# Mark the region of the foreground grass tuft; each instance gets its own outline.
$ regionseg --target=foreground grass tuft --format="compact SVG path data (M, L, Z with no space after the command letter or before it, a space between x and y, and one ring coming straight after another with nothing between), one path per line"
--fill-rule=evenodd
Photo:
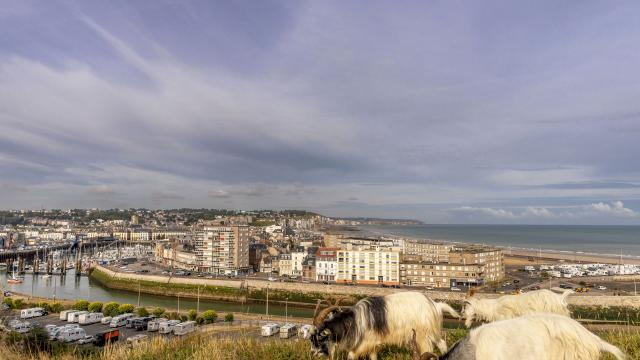
M238 333L232 338L216 338L206 334L197 334L188 337L171 339L160 337L154 338L133 348L121 344L107 348L103 351L81 350L70 348L66 351L53 354L44 352L26 351L17 344L9 345L4 341L0 348L0 359L7 360L141 360L248 360L261 359L284 360L314 360L309 351L309 342L304 340L283 341L276 339L266 340L252 338L245 334ZM598 333L602 338L621 348L631 359L640 359L640 332L607 331ZM379 354L379 360L411 360L411 353L404 348L390 347L382 350ZM466 330L458 329L447 333L447 341L450 345L466 334ZM346 354L342 353L337 360L346 360ZM614 359L608 355L602 359Z

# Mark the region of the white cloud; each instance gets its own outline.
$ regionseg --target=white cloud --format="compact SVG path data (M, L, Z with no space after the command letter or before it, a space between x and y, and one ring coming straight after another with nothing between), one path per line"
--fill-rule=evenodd
M589 204L585 208L587 214L592 214L592 213L608 215L619 217L640 217L640 213L626 207L622 201L613 201L615 202L607 203L601 202Z
M559 220L566 219L611 218L640 218L640 212L638 212L626 207L622 201L614 201L610 203L601 202L578 206L566 206L561 208L553 209L545 207L527 207L521 210L509 210L500 208L482 207L474 207L466 206L455 208L450 210L451 213L456 214L466 215L473 218L480 218L520 220L553 219Z

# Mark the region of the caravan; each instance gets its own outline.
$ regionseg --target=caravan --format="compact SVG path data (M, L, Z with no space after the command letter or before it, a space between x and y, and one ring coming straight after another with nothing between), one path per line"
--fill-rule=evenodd
M161 334L167 334L171 333L176 325L180 324L181 321L177 320L169 320L171 321L162 322L159 326L158 332Z
M298 335L300 338L307 339L310 337L312 329L313 329L312 325L306 324L300 327L298 331Z
M68 315L67 321L71 323L77 323L79 322L79 318L80 316L85 314L89 314L89 312L87 311L77 311L79 312L75 312Z
M174 330L173 328L173 333L178 336L185 335L191 332L195 331L195 327L196 323L195 321L189 321L175 325Z
M74 312L77 312L77 310L64 310L60 312L60 314L59 319L63 321L67 321L68 315Z
M30 309L25 309L21 310L20 314L20 318L25 319L37 317L44 316L48 314L43 308L28 308Z
M283 339L287 339L297 334L297 326L294 324L287 323L280 328L279 333L279 337Z
M163 318L158 318L160 319L155 319L149 322L147 327L147 331L152 332L159 331L160 327L161 324L170 320Z
M269 337L274 335L278 333L280 327L278 324L274 323L268 323L270 324L263 325L261 329L261 336L265 337Z
M71 342L76 341L82 339L86 337L86 333L84 329L79 327L77 328L68 328L61 330L59 334L57 335L57 339L62 342Z
M83 314L79 316L78 323L82 325L85 325L97 323L101 322L101 319L104 317L102 313L86 313L88 314Z
M22 334L31 331L32 327L32 325L28 322L19 322L19 321L11 325L12 330L18 333Z
M113 328L116 327L120 327L125 325L127 320L128 319L134 316L134 314L130 313L124 313L126 314L119 315L112 318L110 324L109 322L109 326Z

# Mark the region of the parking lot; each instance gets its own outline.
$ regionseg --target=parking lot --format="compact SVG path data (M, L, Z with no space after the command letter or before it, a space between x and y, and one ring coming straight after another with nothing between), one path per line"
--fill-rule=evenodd
M49 324L57 326L61 326L69 324L69 322L59 319L59 314L51 314L39 317L27 319L20 319L19 312L15 311L10 311L2 317L2 323L7 324L12 320L16 319L22 322L27 322L34 326L44 327ZM142 334L148 335L149 337L158 336L175 336L171 334L159 334L158 332L138 331L132 328L127 328L122 326L117 328L120 330L119 341L124 341L128 338L135 335ZM92 336L106 330L113 329L107 324L95 323L97 324L81 325L79 326L84 329L87 335Z

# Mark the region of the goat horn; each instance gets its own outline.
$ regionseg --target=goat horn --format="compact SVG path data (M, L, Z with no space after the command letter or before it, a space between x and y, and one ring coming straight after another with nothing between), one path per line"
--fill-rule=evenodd
M314 316L314 326L319 327L332 310L338 309L338 306L331 306L321 310L317 315L318 316Z
M317 302L314 313L313 317L315 321L316 316L317 316L320 305L323 300L322 299L318 299Z

